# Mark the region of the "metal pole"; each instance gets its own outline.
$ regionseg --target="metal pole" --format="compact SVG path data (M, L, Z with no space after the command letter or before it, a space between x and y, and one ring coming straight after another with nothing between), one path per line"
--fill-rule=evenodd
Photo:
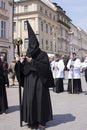
M74 74L73 67L71 67L71 71L72 71L71 88L72 89L72 93L73 93L73 74ZM72 60L72 52L74 51L72 50L73 49L72 47L74 46L72 46L70 47L70 57L71 57L71 61L72 63L71 64L73 64L73 60ZM74 35L74 32L70 31L68 34L70 35L70 43L69 44L69 46L72 40L72 36ZM72 44L71 44L72 45Z
M75 68L71 67L72 75L71 84L72 92L73 94L73 79L74 73L73 69ZM71 64L74 65L74 63L72 62L75 62L71 60Z
M14 55L13 53L14 56L13 57L15 58L15 53L14 40L14 0L12 0L12 37L13 49Z
M72 84L72 94L73 92L73 67L72 70L72 82L71 80Z

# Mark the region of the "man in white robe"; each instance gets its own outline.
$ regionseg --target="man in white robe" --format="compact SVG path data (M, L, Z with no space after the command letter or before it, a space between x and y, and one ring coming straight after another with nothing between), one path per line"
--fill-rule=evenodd
M86 53L85 58L83 63L82 61L81 70L85 75L85 80L87 83L87 55Z
M76 53L72 53L72 59L69 60L67 65L68 71L69 69L68 80L68 90L66 90L70 93L78 93L82 92L81 81L81 63L80 59L76 57Z
M56 53L54 61L52 61L51 66L52 71L55 84L56 87L53 88L53 92L54 91L57 93L63 92L64 90L63 80L64 76L64 68L65 68L64 64L63 59L60 59L60 56L57 54Z

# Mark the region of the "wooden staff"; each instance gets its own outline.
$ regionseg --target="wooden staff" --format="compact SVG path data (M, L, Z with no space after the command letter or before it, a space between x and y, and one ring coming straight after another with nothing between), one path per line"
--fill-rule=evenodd
M20 74L20 61L18 64L18 72L19 76L18 74L19 80L19 100L20 112L20 125L22 128L22 98L21 94L22 96L21 91L21 87Z

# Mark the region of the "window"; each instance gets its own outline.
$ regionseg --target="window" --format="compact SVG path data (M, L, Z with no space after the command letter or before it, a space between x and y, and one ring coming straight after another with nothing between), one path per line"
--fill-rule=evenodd
M46 50L50 49L49 48L48 45L48 41L46 39Z
M50 42L50 51L52 51L52 42Z
M47 15L47 10L45 10L45 14Z
M43 9L44 8L40 7L40 12L43 12Z
M50 33L52 36L52 27L50 25Z
M42 38L42 49L44 49L44 45L43 40Z
M28 6L26 4L24 7L24 12L27 12L28 10Z
M43 31L43 22L41 20L41 31Z
M24 48L27 49L28 48L28 44L29 42L28 38L25 38L24 41Z
M46 24L46 33L48 33L48 24Z
M50 12L49 14L50 18L52 18L52 14Z
M24 30L27 30L27 23L28 22L24 21Z
M16 22L13 23L14 29L15 32L16 30Z
M5 9L6 7L6 6L5 2L1 1L1 8Z
M55 15L53 15L53 20L55 20Z
M65 21L64 16L62 19L64 23Z
M16 13L16 7L14 7L14 13Z
M6 38L6 22L5 21L1 21L1 38Z
M66 43L65 41L65 51L68 51L67 41Z
M59 15L59 20L62 20L62 17L63 16Z

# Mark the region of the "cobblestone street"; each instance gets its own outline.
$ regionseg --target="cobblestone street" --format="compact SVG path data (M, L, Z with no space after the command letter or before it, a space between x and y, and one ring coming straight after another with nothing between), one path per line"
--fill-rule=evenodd
M67 80L64 80L64 85L65 91L63 93L57 94L52 91L52 89L50 89L51 98L52 102L53 112L53 121L48 122L47 125L47 130L87 130L87 99L87 95L85 95L85 94L87 90L87 84L85 83L84 76L82 76L82 84L83 92L80 94L69 94L66 92L67 86ZM7 88L7 93L9 109L8 108L7 112L1 115L0 116L0 130L31 130L26 126L27 125L23 123L23 127L20 127L20 122L19 117L20 119L19 108L19 100L18 85L14 86L10 88Z

